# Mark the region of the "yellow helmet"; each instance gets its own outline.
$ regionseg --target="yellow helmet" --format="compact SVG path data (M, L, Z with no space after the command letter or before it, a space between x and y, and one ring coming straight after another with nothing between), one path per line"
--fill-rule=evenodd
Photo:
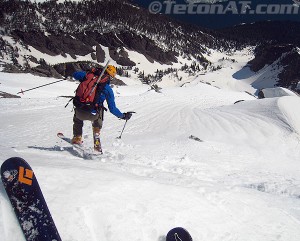
M113 79L116 75L116 71L117 73L116 68L116 67L112 65L108 65L106 69L106 71Z

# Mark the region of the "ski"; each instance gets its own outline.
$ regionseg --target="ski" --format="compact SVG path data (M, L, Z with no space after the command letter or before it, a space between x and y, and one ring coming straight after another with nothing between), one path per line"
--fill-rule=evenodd
M65 134L61 133L57 133L57 137L58 137L62 140L68 143L74 147L74 148L83 152L84 150L85 152L85 148L81 145L76 144L72 144L72 142L71 138L69 138L63 135Z
M76 144L72 144L72 142L71 138L67 137L62 133L57 133L57 137L58 137L62 140L66 142L72 146L74 151L76 152L76 156L83 157L81 158L88 159L93 159L93 158L98 156L102 154L102 152L96 152L86 148L84 146Z
M50 212L35 175L31 167L24 159L18 157L14 157L6 160L1 166L1 179L16 216L18 220L25 237L26 241L61 241L60 237Z
M166 237L166 241L193 241L193 240L189 232L185 229L181 227L178 227L171 229L168 233Z

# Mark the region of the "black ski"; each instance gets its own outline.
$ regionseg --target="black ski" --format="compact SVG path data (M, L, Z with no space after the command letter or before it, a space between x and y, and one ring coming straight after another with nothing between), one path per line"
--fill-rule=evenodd
M166 241L193 241L193 240L189 232L185 229L181 227L177 227L172 229L168 232L166 239Z
M23 159L16 156L5 161L1 166L1 178L5 189L25 237L27 241L61 241L61 239L40 188L38 182L32 169L28 163Z

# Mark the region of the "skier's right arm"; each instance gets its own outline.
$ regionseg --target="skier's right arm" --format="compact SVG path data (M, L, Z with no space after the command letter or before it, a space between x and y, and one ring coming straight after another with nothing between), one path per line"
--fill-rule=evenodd
M84 81L86 76L86 72L84 71L76 71L78 72L74 72L73 77L75 79L81 81L79 82L83 82Z

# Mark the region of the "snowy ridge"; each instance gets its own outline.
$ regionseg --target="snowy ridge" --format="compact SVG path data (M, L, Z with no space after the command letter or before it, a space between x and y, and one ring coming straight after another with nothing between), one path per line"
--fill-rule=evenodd
M72 95L77 83L67 81L24 94L21 99L0 99L0 137L1 162L12 156L24 157L34 169L62 239L76 241L88 240L131 241L162 241L167 231L176 226L182 226L188 229L195 240L226 241L240 240L285 241L297 241L300 236L300 201L299 156L300 104L298 96L287 96L259 100L244 92L237 91L229 85L218 83L226 89L205 84L196 79L181 87L165 87L158 93L135 81L123 78L128 85L114 88L117 106L124 112L133 110L137 112L128 122L121 140L116 139L125 123L106 112L101 137L105 155L100 159L87 160L74 156L71 147L57 138L56 133L61 131L70 137L72 133L72 106L64 107L68 99L57 96ZM0 187L0 241L25 241L1 184ZM53 79L40 78L29 75L12 75L1 73L1 90L14 94L20 85L25 89ZM84 126L84 145L92 145L91 123L86 122ZM190 139L190 134L198 137L202 142ZM238 99L244 101L234 104Z

